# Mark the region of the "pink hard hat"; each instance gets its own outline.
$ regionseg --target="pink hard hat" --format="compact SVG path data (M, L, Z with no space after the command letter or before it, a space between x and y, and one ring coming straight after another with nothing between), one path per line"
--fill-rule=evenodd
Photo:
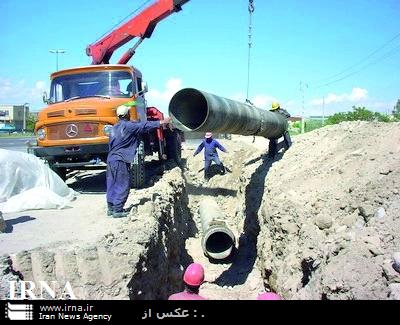
M204 270L201 264L195 263L191 263L187 268L184 274L183 281L187 284L191 286L199 286L203 283L204 279Z
M206 138L210 138L214 135L210 132L206 132L205 137Z
M282 300L282 299L278 294L271 292L266 292L258 295L257 300Z

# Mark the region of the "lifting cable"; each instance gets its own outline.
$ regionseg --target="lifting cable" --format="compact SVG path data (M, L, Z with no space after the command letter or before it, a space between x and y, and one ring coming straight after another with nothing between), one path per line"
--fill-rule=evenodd
M253 0L249 0L248 8L249 16L248 37L248 55L247 76L247 87L246 98L245 102L250 104L250 105L254 106L254 104L250 101L249 97L250 79L250 66L251 56L252 36L252 15L254 11L254 5ZM252 144L253 143L255 142L255 136L253 136Z
M251 103L249 99L250 78L250 65L251 57L252 37L252 15L254 11L254 3L253 5L254 0L249 0L248 8L249 16L248 36L248 57L247 76L247 83L246 102L247 102Z

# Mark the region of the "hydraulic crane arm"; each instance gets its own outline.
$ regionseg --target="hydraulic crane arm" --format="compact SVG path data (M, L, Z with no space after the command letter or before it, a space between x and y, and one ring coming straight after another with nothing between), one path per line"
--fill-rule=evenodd
M92 44L87 47L86 52L88 56L92 56L92 64L108 64L111 57L115 50L116 50L134 38L139 37L138 42L124 54L122 58L117 62L120 64L126 64L134 54L136 49L143 40L145 38L150 38L158 22L159 22L173 13L181 10L182 5L190 0L159 0L137 15L113 31L103 37L95 43Z

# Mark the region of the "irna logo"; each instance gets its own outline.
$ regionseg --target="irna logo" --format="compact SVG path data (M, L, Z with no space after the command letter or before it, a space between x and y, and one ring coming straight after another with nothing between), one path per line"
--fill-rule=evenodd
M71 284L67 281L62 291L61 288L57 281L51 281L49 286L49 283L45 281L38 281L38 288L35 283L31 281L9 281L10 285L9 296L11 300L21 300L30 299L39 300L50 299L50 297L54 299L64 300L69 299L77 299L72 289Z

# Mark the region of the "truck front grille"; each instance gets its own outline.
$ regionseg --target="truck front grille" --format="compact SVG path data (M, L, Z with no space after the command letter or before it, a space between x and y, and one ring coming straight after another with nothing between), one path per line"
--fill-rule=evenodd
M69 123L47 126L47 140L70 140L84 138L90 138L98 136L98 130L99 126L97 123L81 122L77 122L73 123Z

